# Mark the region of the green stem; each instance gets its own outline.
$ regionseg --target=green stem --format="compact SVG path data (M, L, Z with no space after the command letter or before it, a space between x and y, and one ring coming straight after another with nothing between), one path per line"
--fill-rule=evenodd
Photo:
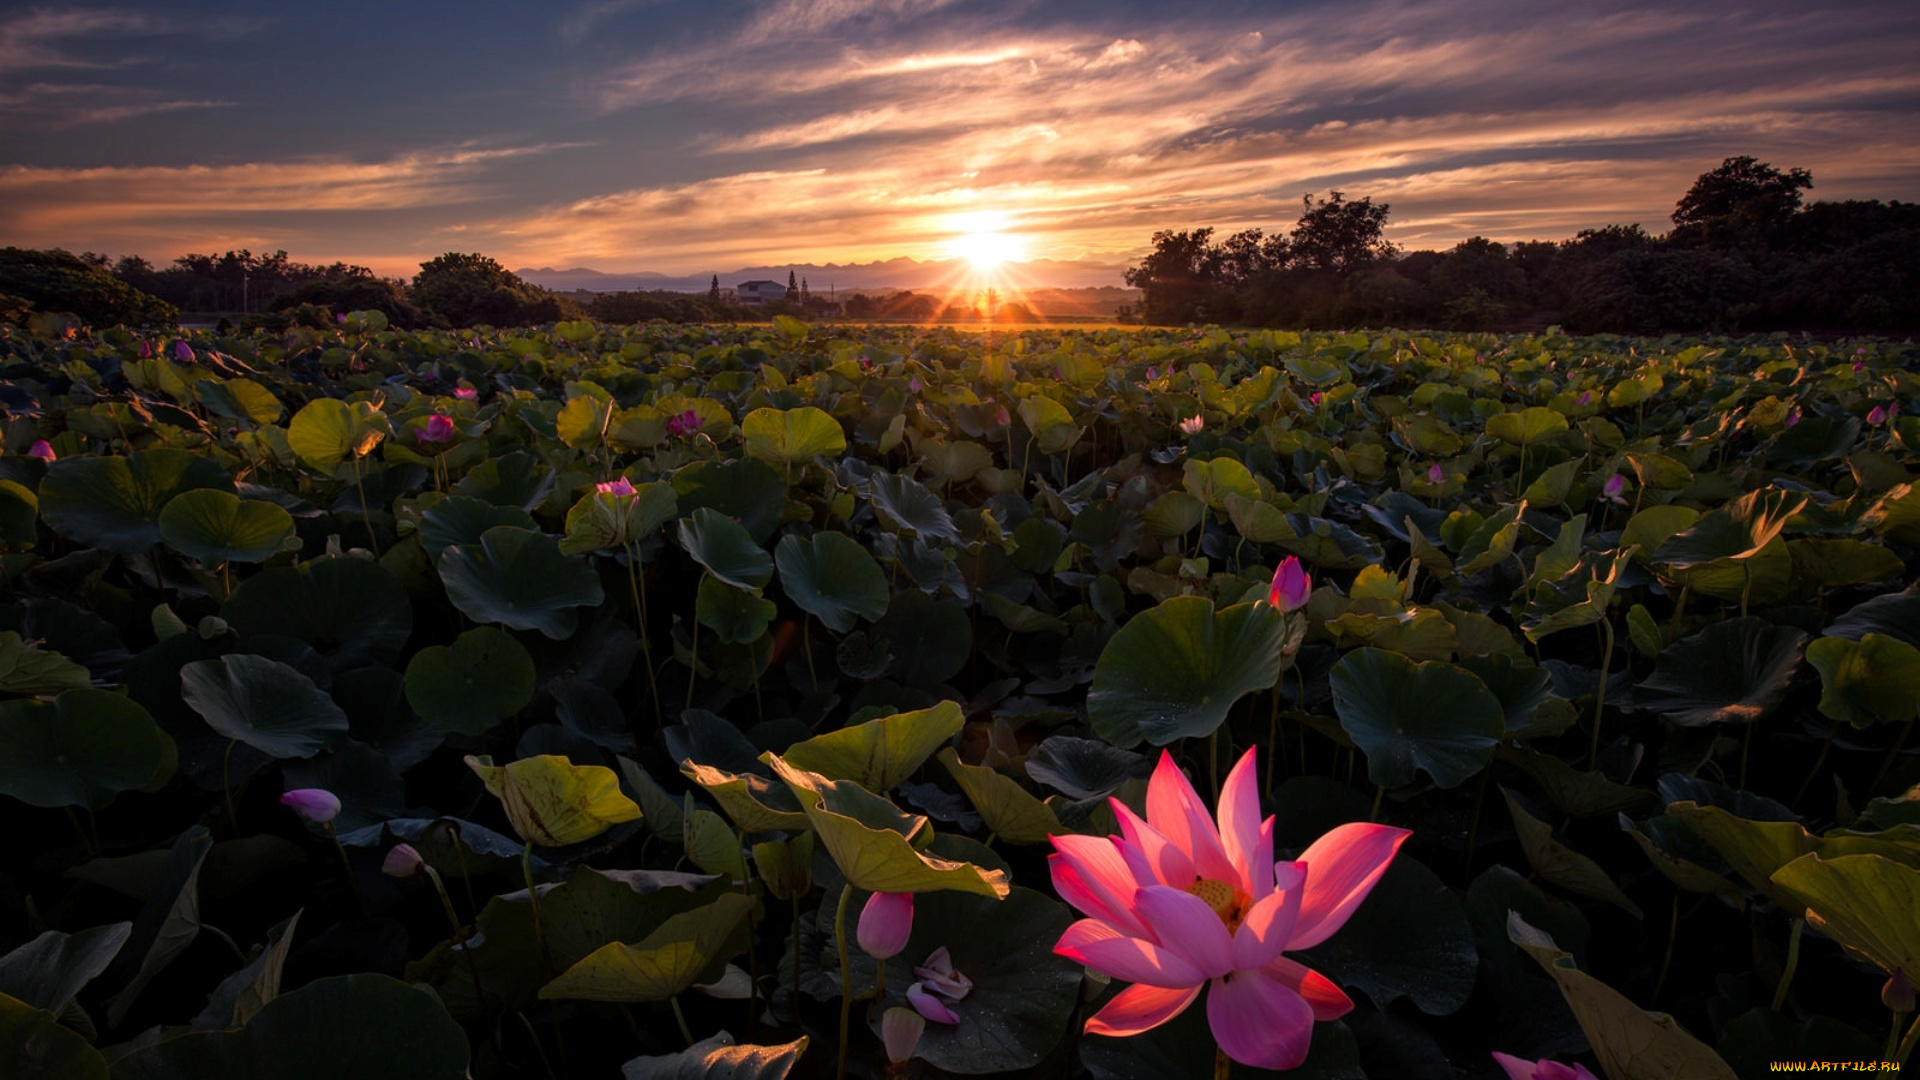
M1216 1052L1213 1071L1213 1080L1228 1080L1231 1068L1231 1060L1223 1049L1217 1047Z
M1920 1040L1920 1015L1916 1015L1915 1021L1910 1027L1901 1041L1894 1059L1903 1066Z
M635 608L635 616L643 662L647 669L649 690L658 724L662 729L665 725L664 711L660 700L656 672L652 656L643 578L639 571L639 558L637 545L630 543L626 545L628 575L631 598Z
M368 535L369 546L377 560L380 556L378 544L371 521L363 480L360 458L353 458L355 481L363 523Z
M360 888L349 856L337 833L332 822L328 821L323 824L340 858L346 878L352 892L355 897L363 917L370 917L371 912L365 897Z
M467 936L442 878L432 866L423 863L421 867L430 881L441 903L444 912L449 921L454 949L464 957L475 987L475 995L482 1005L483 1009L487 1007L487 999L481 975L472 949L467 946Z
M841 1002L836 1080L845 1080L846 1073L848 1037L852 999L849 955L846 940L846 916L852 889L851 882L844 884L836 907L835 924L835 939L838 955Z
M1380 813L1382 808L1384 796L1384 784L1376 784L1376 793L1369 816L1369 822L1376 823L1380 820Z
M1813 764L1794 797L1793 802L1797 805L1802 799L1825 762L1837 735L1839 720L1830 722L1829 731Z
M1649 1007L1656 1006L1661 996L1670 968L1677 940L1677 932L1680 913L1680 892L1676 889L1674 893L1670 921L1670 931L1660 971Z
M238 833L237 812L230 781L230 766L237 740L231 739L223 757L222 775L223 792L228 818L228 826Z
M1878 786L1896 760L1915 724L1915 717L1909 717L1884 759L1869 788L1869 794Z
M797 894L792 901L792 937L791 944L792 978L790 1006L797 1014L799 999L801 914L800 911L800 898Z
M1220 786L1218 770L1218 753L1219 731L1217 726L1208 736L1207 746L1209 778L1216 806L1219 800Z
M688 1046L692 1046L695 1041L680 1004L679 995L670 996L671 1007L680 1031Z
M1603 647L1593 721L1589 760L1591 767L1598 769L1597 760L1610 666L1614 650L1614 634L1609 617L1603 617L1599 623L1603 641Z
M1899 1046L1902 1022L1906 1016L1906 1012L1894 1012L1887 1037L1881 1057L1881 1061L1891 1061L1898 1060Z
M1771 1010L1778 1013L1784 1005L1797 965L1805 922L1804 916L1793 920L1790 936L1786 965L1772 1001Z
M548 974L552 976L554 966L545 936L539 895L531 866L533 845L531 841L526 841L523 848L521 863L524 879L528 889L532 919L535 934Z

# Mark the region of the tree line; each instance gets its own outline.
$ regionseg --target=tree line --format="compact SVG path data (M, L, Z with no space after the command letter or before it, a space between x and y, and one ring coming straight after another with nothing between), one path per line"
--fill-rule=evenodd
M1390 206L1337 192L1318 200L1308 194L1299 221L1286 233L1246 230L1215 243L1212 229L1156 232L1151 253L1127 274L1127 283L1143 292L1136 317L1153 324L1211 323L1321 329L1369 325L1477 330L1537 329L1554 324L1579 333L1747 332L1774 329L1893 333L1920 330L1920 204L1861 200L1803 203L1814 179L1806 169L1781 170L1750 157L1733 157L1700 176L1675 206L1672 231L1657 236L1634 224L1583 230L1569 241L1504 244L1475 236L1446 251L1401 251L1384 239Z

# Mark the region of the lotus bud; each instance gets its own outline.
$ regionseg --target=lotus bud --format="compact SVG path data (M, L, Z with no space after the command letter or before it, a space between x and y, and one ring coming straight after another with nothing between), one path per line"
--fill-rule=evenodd
M473 401L477 399L478 393L476 389L469 387L457 387L454 391L454 395L457 399L465 401Z
M1881 425L1886 419L1888 414L1886 409L1883 406L1877 405L1871 409L1866 418L1866 422L1870 425Z
M429 418L417 439L422 442L443 443L452 441L455 434L455 426L452 420L446 416L437 414Z
M424 864L424 859L416 849L407 843L401 843L394 846L387 854L382 863L382 872L389 876L403 879L415 876Z
M1593 397L1591 390L1585 390L1580 393L1576 400L1576 407L1586 407L1591 404Z
M1004 404L997 406L996 413L996 424L1000 426L1010 426L1011 421L1011 417L1010 413Z
M143 339L139 345L138 354L140 358L145 359L151 358L153 355L152 345L150 341Z
M1800 422L1800 414L1798 410L1794 410L1787 415L1784 422L1785 428L1792 428Z
M175 359L182 362L191 362L196 357L193 350L184 339L175 342L173 351Z
M1181 420L1178 425L1181 432L1190 437L1196 435L1204 429L1205 423L1204 416L1196 415Z
M916 376L910 378L908 386L909 392L917 394L923 390L924 385L918 377Z
M281 804L293 809L309 822L316 824L326 824L332 822L341 809L342 803L336 795L323 789L313 788L289 790L279 798Z
M908 987L906 995L910 1004L923 1017L934 1022L949 1025L959 1024L960 1017L936 996L928 992L923 983L915 982Z
M912 930L914 901L912 893L877 892L872 894L863 908L857 924L856 939L861 948L876 959L885 960L897 954L905 947Z
M896 1066L910 1059L924 1031L926 1020L913 1009L892 1006L882 1016L881 1035L889 1061Z
M636 494L636 490L628 478L622 476L611 482L601 483L596 484L596 490L601 493L622 497L632 496Z
M1914 987L1902 969L1896 968L1882 987L1881 998L1884 1006L1896 1013L1907 1013L1913 1011L1916 1003Z
M1427 474L1427 478L1430 483L1437 484L1445 483L1445 473L1443 468L1437 461L1429 466Z
M1297 557L1289 556L1281 562L1273 577L1268 602L1283 614L1298 609L1306 603L1312 591L1310 575L1305 572Z
M56 453L47 440L42 439L34 442L27 452L28 456L34 457L49 462L56 460Z
M1320 405L1323 399L1323 392L1315 391L1309 394L1309 404L1316 406Z

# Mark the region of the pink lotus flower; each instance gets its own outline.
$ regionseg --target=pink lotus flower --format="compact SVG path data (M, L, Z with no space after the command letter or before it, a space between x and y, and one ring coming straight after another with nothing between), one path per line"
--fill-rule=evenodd
M1283 614L1296 610L1305 604L1311 594L1312 587L1310 575L1305 571L1297 557L1288 555L1280 564L1274 573L1267 601Z
M1586 407L1591 404L1593 397L1591 390L1586 390L1581 392L1576 401L1576 407Z
M1204 429L1205 425L1204 415L1196 415L1181 420L1178 424L1179 430L1185 435L1190 437L1196 435Z
M667 432L669 436L678 436L692 433L700 428L703 422L696 412L689 409L668 419L667 426Z
M1887 419L1888 411L1884 406L1876 405L1871 409L1866 418L1866 422L1870 425L1880 425Z
M1602 497L1606 500L1620 506L1626 506L1626 501L1623 496L1625 485L1625 480L1623 475L1616 473L1603 484Z
M1004 404L997 406L995 418L998 426L1009 426L1011 422L1011 416L1006 406Z
M1437 462L1430 464L1427 474L1427 478L1430 483L1437 484L1445 483L1445 473L1443 467Z
M182 362L190 362L194 360L194 351L185 340L175 341L173 351L175 359Z
M47 440L41 439L34 442L27 452L28 456L34 457L50 463L57 459L57 454Z
M1531 1062L1496 1051L1491 1054L1511 1080L1597 1080L1593 1073L1580 1064L1569 1065L1545 1059Z
M309 822L323 825L331 822L338 815L342 804L336 795L327 790L315 788L305 788L286 791L279 799L281 804L294 810Z
M387 853L382 864L382 872L389 876L403 879L415 876L423 865L425 860L418 851L409 844L403 842L398 844Z
M964 999L973 987L972 981L963 973L954 968L947 946L940 946L930 953L925 964L916 966L912 971L927 989L936 993L948 1001L958 1001Z
M1323 396L1323 392L1315 391L1309 394L1309 403L1317 407L1322 402Z
M457 387L454 391L454 395L457 399L465 401L473 401L477 399L478 394L476 388L466 387Z
M455 435L455 426L452 420L446 416L437 414L430 417L418 436L420 442L442 443L451 442Z
M150 341L144 339L140 341L138 352L139 357L143 359L151 358L153 354L152 345Z
M1788 428L1792 428L1800 422L1800 414L1798 410L1794 410L1787 415L1784 422L1784 427Z
M623 497L634 496L637 492L628 478L622 476L613 481L596 484L596 492Z
M1146 370L1145 376L1148 381L1152 381L1158 378L1155 367L1150 365Z
M906 995L910 1005L923 1017L934 1022L949 1025L957 1025L961 1018L949 1008L943 1000L928 991L922 982L914 982L907 988Z
M862 909L856 928L856 941L864 952L878 960L884 960L898 954L905 946L912 930L914 906L913 894L878 892L872 894Z
M1328 979L1282 954L1322 943L1342 926L1380 878L1409 831L1388 826L1358 823L1340 826L1313 843L1297 861L1273 861L1273 817L1260 821L1255 752L1248 750L1224 783L1216 823L1165 751L1148 786L1145 821L1116 799L1111 801L1123 835L1105 838L1064 834L1051 837L1057 852L1048 858L1056 892L1088 917L1071 924L1053 951L1116 978L1133 982L1087 1022L1086 1033L1120 1037L1145 1032L1180 1015L1208 985L1207 1011L1211 1030L1225 1055L1242 1064L1279 1069L1297 1067L1308 1054L1314 1021L1338 1019L1352 1008L1352 1001Z

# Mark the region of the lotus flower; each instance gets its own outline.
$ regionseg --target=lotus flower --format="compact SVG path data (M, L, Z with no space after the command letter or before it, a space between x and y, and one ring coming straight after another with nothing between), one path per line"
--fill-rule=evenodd
M929 992L922 982L913 982L906 991L907 999L917 1013L926 1019L938 1023L956 1026L960 1021L959 1015L953 1012L940 998Z
M457 387L454 391L454 395L457 399L465 401L472 401L477 400L478 393L475 388L467 387Z
M27 452L28 455L49 462L56 460L57 454L47 440L41 439L34 442Z
M1791 428L1798 424L1801 418L1798 410L1794 410L1787 415L1784 422L1784 427Z
M1267 602L1284 614L1296 610L1305 604L1310 596L1312 588L1310 576L1303 568L1297 557L1288 555L1278 566L1273 577Z
M324 825L333 821L340 811L342 806L340 799L330 791L317 788L304 788L287 791L278 799L282 804L294 810L309 822Z
M638 493L627 477L623 476L613 481L596 484L596 492L622 497L633 496Z
M1430 483L1437 484L1445 483L1445 473L1443 467L1437 462L1430 464L1427 474L1427 478Z
M436 414L429 418L425 426L418 434L418 440L422 442L441 443L451 442L455 435L455 425L449 417Z
M1511 1080L1597 1080L1594 1074L1579 1064L1569 1065L1545 1059L1531 1062L1499 1052L1492 1052L1492 1056Z
M195 357L194 351L186 341L180 340L175 342L173 351L175 359L182 362L192 362Z
M1628 505L1623 495L1625 484L1624 476L1616 473L1609 478L1603 485L1602 496L1605 500L1620 506Z
M1866 422L1870 425L1880 425L1887 419L1888 411L1884 406L1876 405L1867 413Z
M700 428L703 422L696 412L690 409L667 419L667 432L669 436L678 436L692 433Z
M1196 435L1204 429L1205 425L1204 415L1197 415L1180 420L1178 426L1180 431L1190 437Z
M1591 390L1585 390L1580 393L1576 400L1576 407L1586 407L1591 404L1593 397Z
M898 954L906 945L913 926L914 898L912 893L874 892L864 906L856 927L856 940L864 952L878 960L884 960Z
M1338 1019L1352 1008L1352 1001L1328 979L1282 954L1320 944L1342 926L1380 878L1409 831L1389 826L1357 823L1340 826L1319 839L1296 861L1273 861L1273 818L1260 821L1255 751L1246 752L1223 784L1217 819L1211 818L1189 783L1165 751L1148 785L1145 821L1116 799L1111 801L1123 835L1104 838L1064 834L1051 837L1057 852L1049 858L1054 886L1063 899L1087 916L1069 927L1053 950L1097 971L1134 983L1109 1001L1085 1026L1089 1034L1123 1036L1146 1032L1180 1015L1208 986L1207 1019L1221 1050L1234 1061L1258 1067L1290 1069L1307 1058L1314 1021Z

